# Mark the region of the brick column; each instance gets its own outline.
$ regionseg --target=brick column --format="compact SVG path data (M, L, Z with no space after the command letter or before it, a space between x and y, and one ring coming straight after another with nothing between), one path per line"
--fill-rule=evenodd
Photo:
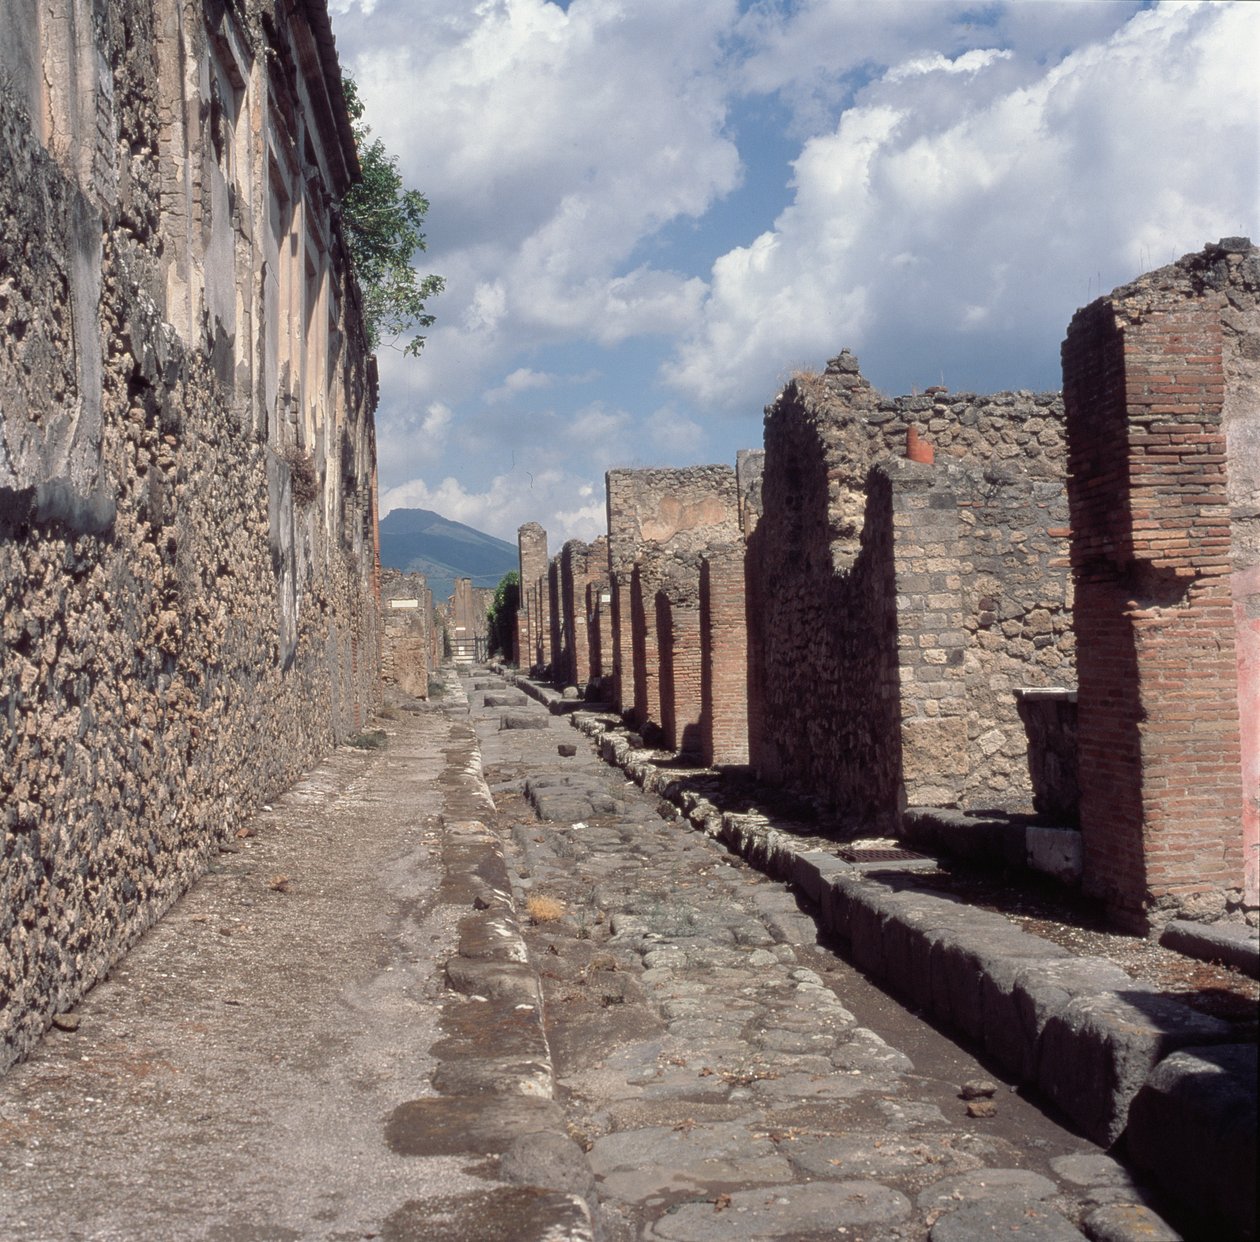
M550 626L547 585L548 567L547 533L539 524L530 522L520 527L518 531L521 600L526 622L521 659L522 667L527 669L548 663L546 648L549 642Z
M634 651L631 590L633 571L620 571L611 575L611 652L615 707L624 715L633 712L636 661Z
M746 608L744 549L742 543L709 550L702 558L700 584L700 648L702 667L701 757L707 766L748 764L749 760L748 635Z
M1141 928L1238 885L1242 871L1240 735L1224 440L1221 299L1217 296L1163 298L1156 289L1145 298L1104 299L1076 314L1063 347L1078 642L1080 778L1086 888L1106 899L1119 919Z
M702 747L702 725L703 703L700 610L697 581L694 574L679 574L663 585L655 597L657 644L660 655L660 720L666 748L699 757Z

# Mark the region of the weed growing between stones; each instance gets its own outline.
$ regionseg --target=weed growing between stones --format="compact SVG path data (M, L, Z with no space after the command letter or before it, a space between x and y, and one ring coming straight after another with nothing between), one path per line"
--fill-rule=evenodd
M563 903L557 899L543 895L533 895L528 898L526 905L526 911L533 924L538 925L559 921L564 915L566 911Z

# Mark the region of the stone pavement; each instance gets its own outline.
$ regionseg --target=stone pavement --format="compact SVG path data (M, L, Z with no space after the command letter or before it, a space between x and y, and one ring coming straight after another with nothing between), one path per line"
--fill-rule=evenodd
M752 869L598 759L566 722L482 675L469 692L487 779L502 815L512 820L527 944L542 977L552 1058L571 1134L587 1154L598 1192L596 1220L609 1242L762 1238L961 1239L1004 1237L1031 1239L1176 1238L1117 1161L1055 1123L946 1039L890 1001L818 941L817 927L787 888Z
M487 1242L658 1239L1080 1239L1174 1238L1117 1162L1052 1120L829 951L791 893L709 839L659 815L656 801L597 758L589 741L497 678L449 678L446 698L379 723L389 740L383 751L341 750L227 843L217 863L62 1024L0 1082L0 1239L379 1239Z

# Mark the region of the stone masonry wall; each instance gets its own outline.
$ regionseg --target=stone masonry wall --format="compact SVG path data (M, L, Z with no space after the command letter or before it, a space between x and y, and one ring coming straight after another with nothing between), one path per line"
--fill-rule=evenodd
M1140 928L1183 912L1211 916L1246 898L1249 875L1254 905L1256 831L1260 594L1260 409L1256 402L1260 347L1260 261L1247 239L1228 239L1119 289L1076 314L1063 347L1069 442L1077 633L1080 643L1079 770L1086 887L1106 899L1116 915Z
M927 465L891 458L876 468L890 476L893 512L902 765L905 798L909 805L1028 808L1033 794L1027 733L1019 714L1016 690L1025 687L1044 688L1074 681L1070 581L1067 571L1067 496L1061 481L1031 478L1004 467L977 468L961 464Z
M607 473L610 573L612 584L612 628L616 707L632 714L638 726L661 726L658 631L655 619L655 594L666 578L681 573L690 574L698 584L700 555L709 544L728 542L738 537L738 504L735 472L729 467L713 465L676 469L617 470Z
M339 224L327 207L346 191L357 166L323 5L109 3L68 0L63 21L10 28L0 46L0 773L0 1068L25 1051L201 873L246 813L287 785L323 751L361 725L378 694L379 639L372 529L375 387Z
M749 541L749 593L760 615L751 693L761 721L753 731L751 762L768 778L792 783L849 816L891 823L908 798L969 805L1031 798L1013 687L1074 678L1067 626L1066 533L1062 500L1063 424L1061 405L1054 394L950 394L941 389L895 399L881 396L861 377L856 359L846 352L830 362L825 374L797 377L767 410L762 515ZM903 462L911 429L933 444L937 464L911 467Z
M403 695L421 699L428 699L428 677L441 661L441 633L434 624L434 608L432 594L424 575L383 568L381 575L383 618L381 680L385 687L395 686Z

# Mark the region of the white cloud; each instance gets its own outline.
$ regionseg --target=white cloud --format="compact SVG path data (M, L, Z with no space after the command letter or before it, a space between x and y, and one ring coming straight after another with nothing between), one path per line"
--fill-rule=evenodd
M664 460L674 464L694 463L704 441L704 428L697 422L681 414L674 407L666 407L654 411L647 420L647 429L650 440Z
M485 392L483 399L487 404L494 405L510 400L523 392L549 388L556 382L556 376L523 367L514 370L505 377L502 384Z
M696 400L732 406L762 399L784 361L806 355L816 364L843 346L872 349L883 364L915 355L930 383L967 353L984 354L1017 385L1035 361L1017 354L1038 344L1051 366L1072 309L1100 291L1218 237L1255 228L1260 9L1245 5L1170 5L1142 12L1103 42L1087 46L1014 88L1004 70L990 81L982 65L948 110L920 105L924 75L886 77L867 88L832 133L809 139L795 163L795 198L768 233L715 263L702 323L667 368L668 380Z

